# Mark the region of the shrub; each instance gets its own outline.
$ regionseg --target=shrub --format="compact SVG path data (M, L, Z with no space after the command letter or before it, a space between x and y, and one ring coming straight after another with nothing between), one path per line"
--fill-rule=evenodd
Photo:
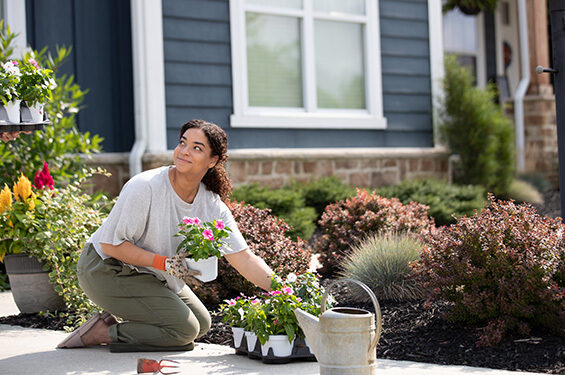
M277 275L282 276L292 272L297 273L303 273L308 269L311 256L311 251L302 240L293 241L284 234L291 228L284 220L272 216L269 209L261 209L235 202L232 205L231 210L241 232L252 252L263 259ZM246 280L223 258L219 262L217 280L194 288L195 293L205 303L215 304L221 301L243 293L250 296L259 294L261 290Z
M473 86L473 78L467 70L456 62L455 57L449 56L445 61L446 71L444 82L445 97L442 103L442 110L440 128L441 134L452 151L460 155L456 182L462 184L482 185L489 191L498 194L506 192L514 174L513 133L513 128L510 120L503 115L501 109L494 101L496 96L494 86L489 86L485 91Z
M526 173L521 173L517 175L517 179L527 182L535 187L539 192L545 192L552 189L552 183L548 180L544 174L537 172L524 172Z
M378 299L399 301L403 300L421 298L423 295L422 290L415 280L408 277L413 273L408 263L419 260L420 251L423 245L414 235L387 233L382 235L375 234L371 235L354 247L351 252L345 258L341 267L340 276L359 280L368 286L375 294ZM370 302L369 295L358 287L351 290L353 300L364 302Z
M100 143L103 139L96 135L92 136L88 133L79 133L76 124L76 116L86 93L74 81L74 77L57 74L59 68L71 53L71 48L59 47L54 57L44 49L26 54L26 59L33 57L41 67L47 68L55 72L54 76L57 86L52 92L52 100L45 103L45 110L52 125L45 126L42 131L36 131L29 135L21 135L17 139L7 143L0 143L0 186L10 182L15 174L23 173L28 174L32 171L40 170L45 160L52 169L52 174L56 184L59 185L82 179L91 172L85 168L85 164L80 154L89 154L99 152L101 148ZM9 60L13 52L14 34L10 32L8 27L5 31L0 26L0 63Z
M365 190L357 190L357 195L347 199L327 206L319 222L319 226L321 230L321 235L314 245L315 252L321 254L320 261L323 267L319 272L329 275L334 274L338 269L343 259L350 251L351 247L355 245L367 235L389 231L401 232L406 231L412 231L418 233L426 233L434 223L427 215L427 207L418 203L411 203L405 206L396 198L387 198L379 196L374 192L370 194Z
M418 280L431 291L431 298L442 298L455 303L450 320L485 326L477 344L490 345L498 343L504 335L514 332L527 335L531 329L543 327L561 334L565 328L565 285L559 271L565 269L565 245L563 237L564 226L560 220L541 216L530 205L516 205L511 201L496 202L490 194L490 205L470 218L462 218L455 224L428 236L420 261L414 265Z
M247 203L257 208L272 210L273 215L283 218L291 227L287 232L287 236L293 239L301 238L308 239L313 233L315 229L315 221L316 215L313 208L309 207L305 207L305 201L300 191L291 188L273 189L273 190L255 183L254 184L246 185L234 189L232 196L234 200Z
M534 204L543 204L543 198L540 192L531 184L525 181L518 179L513 179L507 191L504 196L519 202L524 202Z
M377 194L387 197L397 197L403 204L407 204L413 201L429 206L429 215L433 217L436 225L449 225L457 220L453 217L469 216L473 214L474 210L484 207L486 200L486 192L482 187L474 185L463 186L455 185L450 185L442 181L430 179L425 179L421 180L405 180L396 185L391 186L378 189Z
M320 218L324 210L327 205L347 198L355 195L356 189L347 185L335 176L329 177L322 177L308 181L307 183L302 183L294 182L290 187L296 191L300 191L305 200L306 206L314 207L317 214L317 220Z

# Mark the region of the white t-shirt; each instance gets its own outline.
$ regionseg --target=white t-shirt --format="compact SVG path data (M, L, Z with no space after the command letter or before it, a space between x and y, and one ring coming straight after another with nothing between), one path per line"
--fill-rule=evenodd
M135 176L124 185L115 205L106 219L88 241L93 244L99 255L104 259L110 257L102 252L100 242L115 245L128 241L148 251L166 256L172 256L176 254L176 250L183 237L174 236L183 217L196 217L205 222L222 219L226 227L230 228L229 238L225 240L228 245L220 248L222 255L235 253L244 250L248 247L229 209L221 200L217 194L207 189L202 182L192 204L183 201L174 190L169 179L169 165L143 172ZM141 272L151 273L156 275L159 279L167 281L167 286L172 290L178 293L185 285L183 281L164 272L150 267L136 267L129 265Z

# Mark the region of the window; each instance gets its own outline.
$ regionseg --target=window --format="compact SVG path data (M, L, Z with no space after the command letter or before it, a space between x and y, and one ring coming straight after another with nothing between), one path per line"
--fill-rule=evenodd
M451 54L456 56L458 61L461 65L466 66L474 77L479 86L484 86L486 81L486 66L484 48L483 21L482 12L477 15L467 15L463 13L457 8L444 14L443 19L443 28L444 50L446 54Z
M231 117L231 126L238 127L345 128L349 129L386 128L386 121L383 117L380 58L380 43L377 0L231 0L230 7L234 113Z

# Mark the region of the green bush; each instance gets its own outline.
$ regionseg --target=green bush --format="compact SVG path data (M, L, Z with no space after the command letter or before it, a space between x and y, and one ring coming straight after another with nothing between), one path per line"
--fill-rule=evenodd
M320 253L319 261L323 264L320 273L327 275L332 275L337 271L345 256L350 252L352 247L356 245L366 236L390 231L399 232L409 231L417 233L427 233L433 226L433 221L427 216L427 206L417 203L412 203L404 205L396 198L387 198L379 196L374 192L369 194L366 190L358 190L356 196L328 205L319 221L319 227L321 231L321 235L314 245L314 253Z
M449 317L454 320L484 327L478 345L491 345L499 343L502 338L512 333L530 336L532 330L542 328L561 335L565 334L565 286L562 273L565 269L565 247L563 236L565 228L560 219L553 219L539 215L534 208L528 205L517 205L510 201L496 201L491 194L489 206L469 218L460 218L456 224L443 228L428 236L419 262L414 265L417 279L430 291L432 298L441 298L454 303L454 308Z
M544 174L537 172L525 172L517 175L517 179L524 181L530 184L536 188L540 192L545 192L552 189L552 185L550 181L546 177Z
M285 233L291 228L285 221L272 215L269 209L261 209L235 202L231 204L230 208L239 229L252 252L263 259L277 275L284 277L290 273L302 274L307 271L312 255L310 248L300 239L293 241ZM261 290L245 279L222 257L218 266L218 277L215 281L192 287L197 296L205 303L216 304L223 300L238 296L241 292L248 296L261 294Z
M516 201L534 204L543 204L543 198L540 192L531 184L525 181L518 179L513 179L511 183L508 188L508 191L502 196Z
M387 233L382 235L373 234L354 247L344 260L339 273L341 277L355 279L361 281L371 289L379 300L392 300L399 301L420 298L424 295L420 286L414 280L409 278L412 273L409 263L419 260L420 251L423 245L414 235ZM352 288L351 293L354 300L365 302L370 302L369 295L359 288Z
M481 209L486 204L486 192L482 187L470 185L466 186L450 185L445 182L431 179L425 179L421 180L405 180L395 185L377 189L377 194L390 198L394 197L399 199L403 204L407 204L413 201L429 206L428 214L434 218L435 224L439 226L452 224L457 220L453 217L472 216L475 209Z
M330 177L322 177L303 183L294 182L290 187L296 191L300 191L305 200L306 206L312 207L316 210L317 220L320 218L325 208L328 204L343 200L356 194L356 189L347 185L334 175Z
M292 228L287 232L287 236L293 239L301 238L307 240L313 233L315 229L315 225L316 213L312 207L305 207L305 200L300 191L289 187L278 189L270 189L255 183L238 187L233 190L232 198L237 201L244 202L260 209L270 209L273 215L283 218Z
M46 161L51 168L53 178L57 186L82 179L90 172L85 167L85 163L78 154L89 154L99 152L101 148L100 143L103 139L96 135L92 136L88 133L79 133L76 124L76 116L86 93L74 81L74 77L57 74L58 69L71 52L71 48L59 47L54 57L44 49L38 52L33 50L28 56L33 56L40 66L53 70L57 87L52 92L52 100L45 103L45 110L52 125L46 125L42 131L35 131L28 135L21 134L17 139L7 143L0 142L0 186L12 181L13 177L21 172L28 174L32 171L40 170ZM13 51L13 42L14 34L7 29L3 31L0 26L0 63L9 60Z
M457 63L454 56L446 57L444 85L445 96L442 102L440 133L452 151L460 156L460 160L457 166L456 182L463 185L480 185L484 187L490 192L497 194L505 193L512 180L514 173L514 161L513 128L511 121L504 116L500 108L495 102L495 88L491 85L485 91L473 86L473 78L468 71Z

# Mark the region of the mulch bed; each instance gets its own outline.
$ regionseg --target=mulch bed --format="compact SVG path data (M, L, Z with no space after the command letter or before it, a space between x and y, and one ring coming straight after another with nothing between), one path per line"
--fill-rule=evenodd
M436 302L427 307L421 301L403 302L394 302L380 301L383 320L383 332L377 350L377 358L404 360L449 365L460 365L498 369L537 372L551 374L565 374L565 338L542 332L535 332L527 337L517 337L505 339L500 345L493 347L477 347L475 343L480 333L480 329L474 329L448 322L444 317L450 306L444 302ZM60 330L66 325L66 321L56 318L41 316L37 314L21 314L7 317L0 317L0 323L27 327ZM196 341L200 342L227 345L231 342L231 329L221 321L221 316L213 306L209 306L213 320L212 329L204 336ZM559 192L550 191L544 194L545 205L538 208L541 214L553 217L560 216ZM341 305L363 308L374 312L372 305L347 301L347 292L345 288L333 288L332 292ZM328 280L322 283L327 284Z

